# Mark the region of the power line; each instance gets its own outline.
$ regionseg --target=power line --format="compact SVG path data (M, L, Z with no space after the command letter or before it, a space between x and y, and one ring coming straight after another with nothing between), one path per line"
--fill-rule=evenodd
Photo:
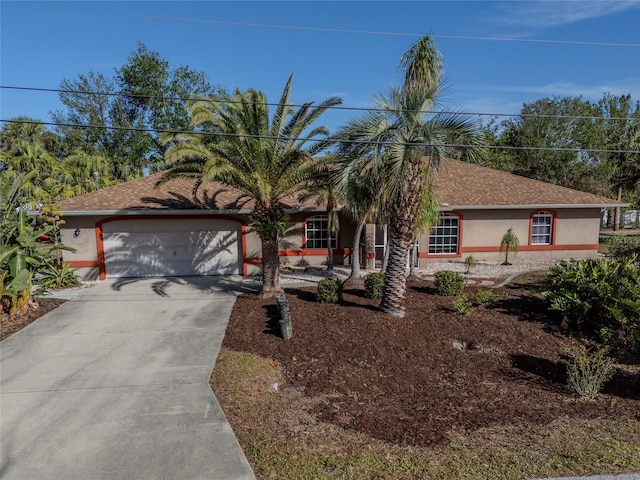
M171 17L124 13L77 10L9 4L4 3L4 7L65 13L132 18L189 23L195 23L272 29L338 33L367 35L396 36L420 38L425 34L398 32L390 32L370 30L344 29L321 27L311 27L241 22L233 22L217 20L180 17ZM504 37L472 36L438 34L431 34L433 38L461 40L488 41L553 44L561 44L591 46L620 47L640 47L640 44L634 43L601 42L543 39L531 39Z
M32 87L0 85L0 89L67 94L94 96L121 97L141 99L153 99L165 101L178 101L182 102L197 101L204 101L235 104L236 103L242 103L242 101L231 98L219 99L195 97L181 97L146 95L133 95L120 92L98 92L67 89L44 88ZM616 120L625 121L630 120L626 117L610 117L582 115L525 114L490 113L486 112L473 112L438 110L428 110L424 111L414 110L404 110L408 112L431 114L435 115L442 114L465 116L492 117L548 118L561 119L590 120ZM360 111L369 112L389 112L394 110L383 109L376 107L353 107L338 105L327 107L327 110ZM277 106L281 104L277 103L264 102L258 102L262 105L271 106ZM284 106L298 108L306 105L291 103Z
M0 123L38 124L42 125L83 129L95 129L138 132L143 133L165 133L177 135L208 135L220 137L262 139L293 141L326 142L344 144L374 144L379 142L369 142L358 140L334 140L329 137L320 138L310 137L297 137L262 135L242 134L164 129L156 129L137 127L130 127L95 125L87 125L67 123L43 122L20 120L10 120L0 119ZM451 143L436 144L432 143L424 143L420 146L427 147L452 148L479 148L516 151L538 151L561 152L592 153L617 153L640 154L640 150L612 149L590 149L563 147L537 147L515 146L481 145L474 145ZM384 146L402 145L401 143L387 142L382 142Z

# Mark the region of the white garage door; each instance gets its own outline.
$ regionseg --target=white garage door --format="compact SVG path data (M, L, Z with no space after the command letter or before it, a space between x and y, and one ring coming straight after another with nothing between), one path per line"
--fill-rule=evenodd
M241 274L241 250L238 246L240 237L240 224L229 220L213 219L159 219L129 219L104 223L102 228L106 273L107 277L144 277L167 276L221 275Z

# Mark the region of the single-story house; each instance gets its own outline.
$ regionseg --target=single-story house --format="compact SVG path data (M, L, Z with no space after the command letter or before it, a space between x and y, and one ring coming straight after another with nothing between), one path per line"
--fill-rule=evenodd
M248 225L253 202L239 191L220 184L212 184L193 192L193 181L175 180L158 189L154 186L163 174L159 173L59 202L58 207L63 216L62 242L77 251L64 253L64 258L83 279L103 279L108 277L218 275L228 274L253 275L259 271L261 260L261 241ZM435 194L440 204L440 220L437 226L419 236L417 252L413 252L413 261L423 268L432 260L463 258L472 255L478 260L499 261L501 237L511 226L521 242L517 258L579 258L596 256L598 248L601 209L627 205L610 199L518 176L481 166L449 159L434 179ZM326 263L328 248L332 249L335 264L350 264L355 223L339 211L340 229L337 238L330 238L325 206L312 198L301 202L293 195L283 202L293 224L280 243L281 265L312 266ZM386 230L384 226L368 225L362 238L360 255L369 269L381 261L386 245Z

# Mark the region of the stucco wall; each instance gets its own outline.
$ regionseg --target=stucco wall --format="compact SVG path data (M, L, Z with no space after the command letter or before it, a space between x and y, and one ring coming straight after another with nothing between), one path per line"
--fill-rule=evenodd
M539 210L529 209L505 210L461 210L452 212L460 217L461 245L457 255L433 255L425 254L428 250L428 232L421 236L422 265L439 259L457 257L462 259L471 254L478 260L489 261L504 261L504 253L500 251L500 243L503 236L510 227L520 240L520 246L515 258L536 258L555 259L592 257L596 255L599 236L600 208L589 209L548 209L555 215L552 245L532 245L530 240L531 230L531 215Z

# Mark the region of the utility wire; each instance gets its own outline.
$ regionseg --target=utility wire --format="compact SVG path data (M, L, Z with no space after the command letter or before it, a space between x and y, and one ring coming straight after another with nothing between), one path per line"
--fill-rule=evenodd
M218 99L201 97L181 97L146 95L134 95L117 92L98 92L67 89L42 88L32 87L0 85L0 89L65 94L96 96L119 97L142 99L152 99L177 102L202 101L217 103L224 103L235 104L244 102L231 98ZM580 115L527 114L518 114L474 112L439 110L404 110L411 113L444 114L461 116L498 117L544 118L587 120L612 120L629 121L627 117L611 117ZM337 105L327 107L327 110L360 111L369 112L399 112L399 110L392 110L375 107L353 107ZM308 105L291 103L284 106L297 108ZM280 103L257 102L261 105L272 106L278 106ZM246 102L251 104L256 102Z
M189 23L194 23L274 29L354 34L410 37L421 38L424 34L400 32L391 32L349 29L343 29L320 27L311 27L254 23L221 21L217 20L181 17L171 17L126 13L109 12L63 9L58 8L8 4L4 3L3 7L78 14L132 18ZM516 42L525 43L562 44L594 46L619 47L640 47L640 44L634 43L602 42L543 39L532 39L501 37L472 36L437 34L431 34L433 38L482 41Z
M138 132L145 133L164 133L176 135L207 135L219 137L263 139L303 142L328 142L334 144L381 144L386 147L396 145L403 145L402 143L392 142L370 142L359 140L335 139L328 137L319 138L311 137L299 137L241 134L215 132L144 128L140 127L130 127L95 125L87 125L67 123L43 122L20 120L15 121L0 119L0 123L40 124L41 125L85 129L95 129ZM501 150L541 151L560 152L595 153L619 153L640 154L640 150L612 149L590 149L563 147L537 147L515 146L481 145L474 145L451 143L423 143L419 146L426 147L459 148L481 148Z

